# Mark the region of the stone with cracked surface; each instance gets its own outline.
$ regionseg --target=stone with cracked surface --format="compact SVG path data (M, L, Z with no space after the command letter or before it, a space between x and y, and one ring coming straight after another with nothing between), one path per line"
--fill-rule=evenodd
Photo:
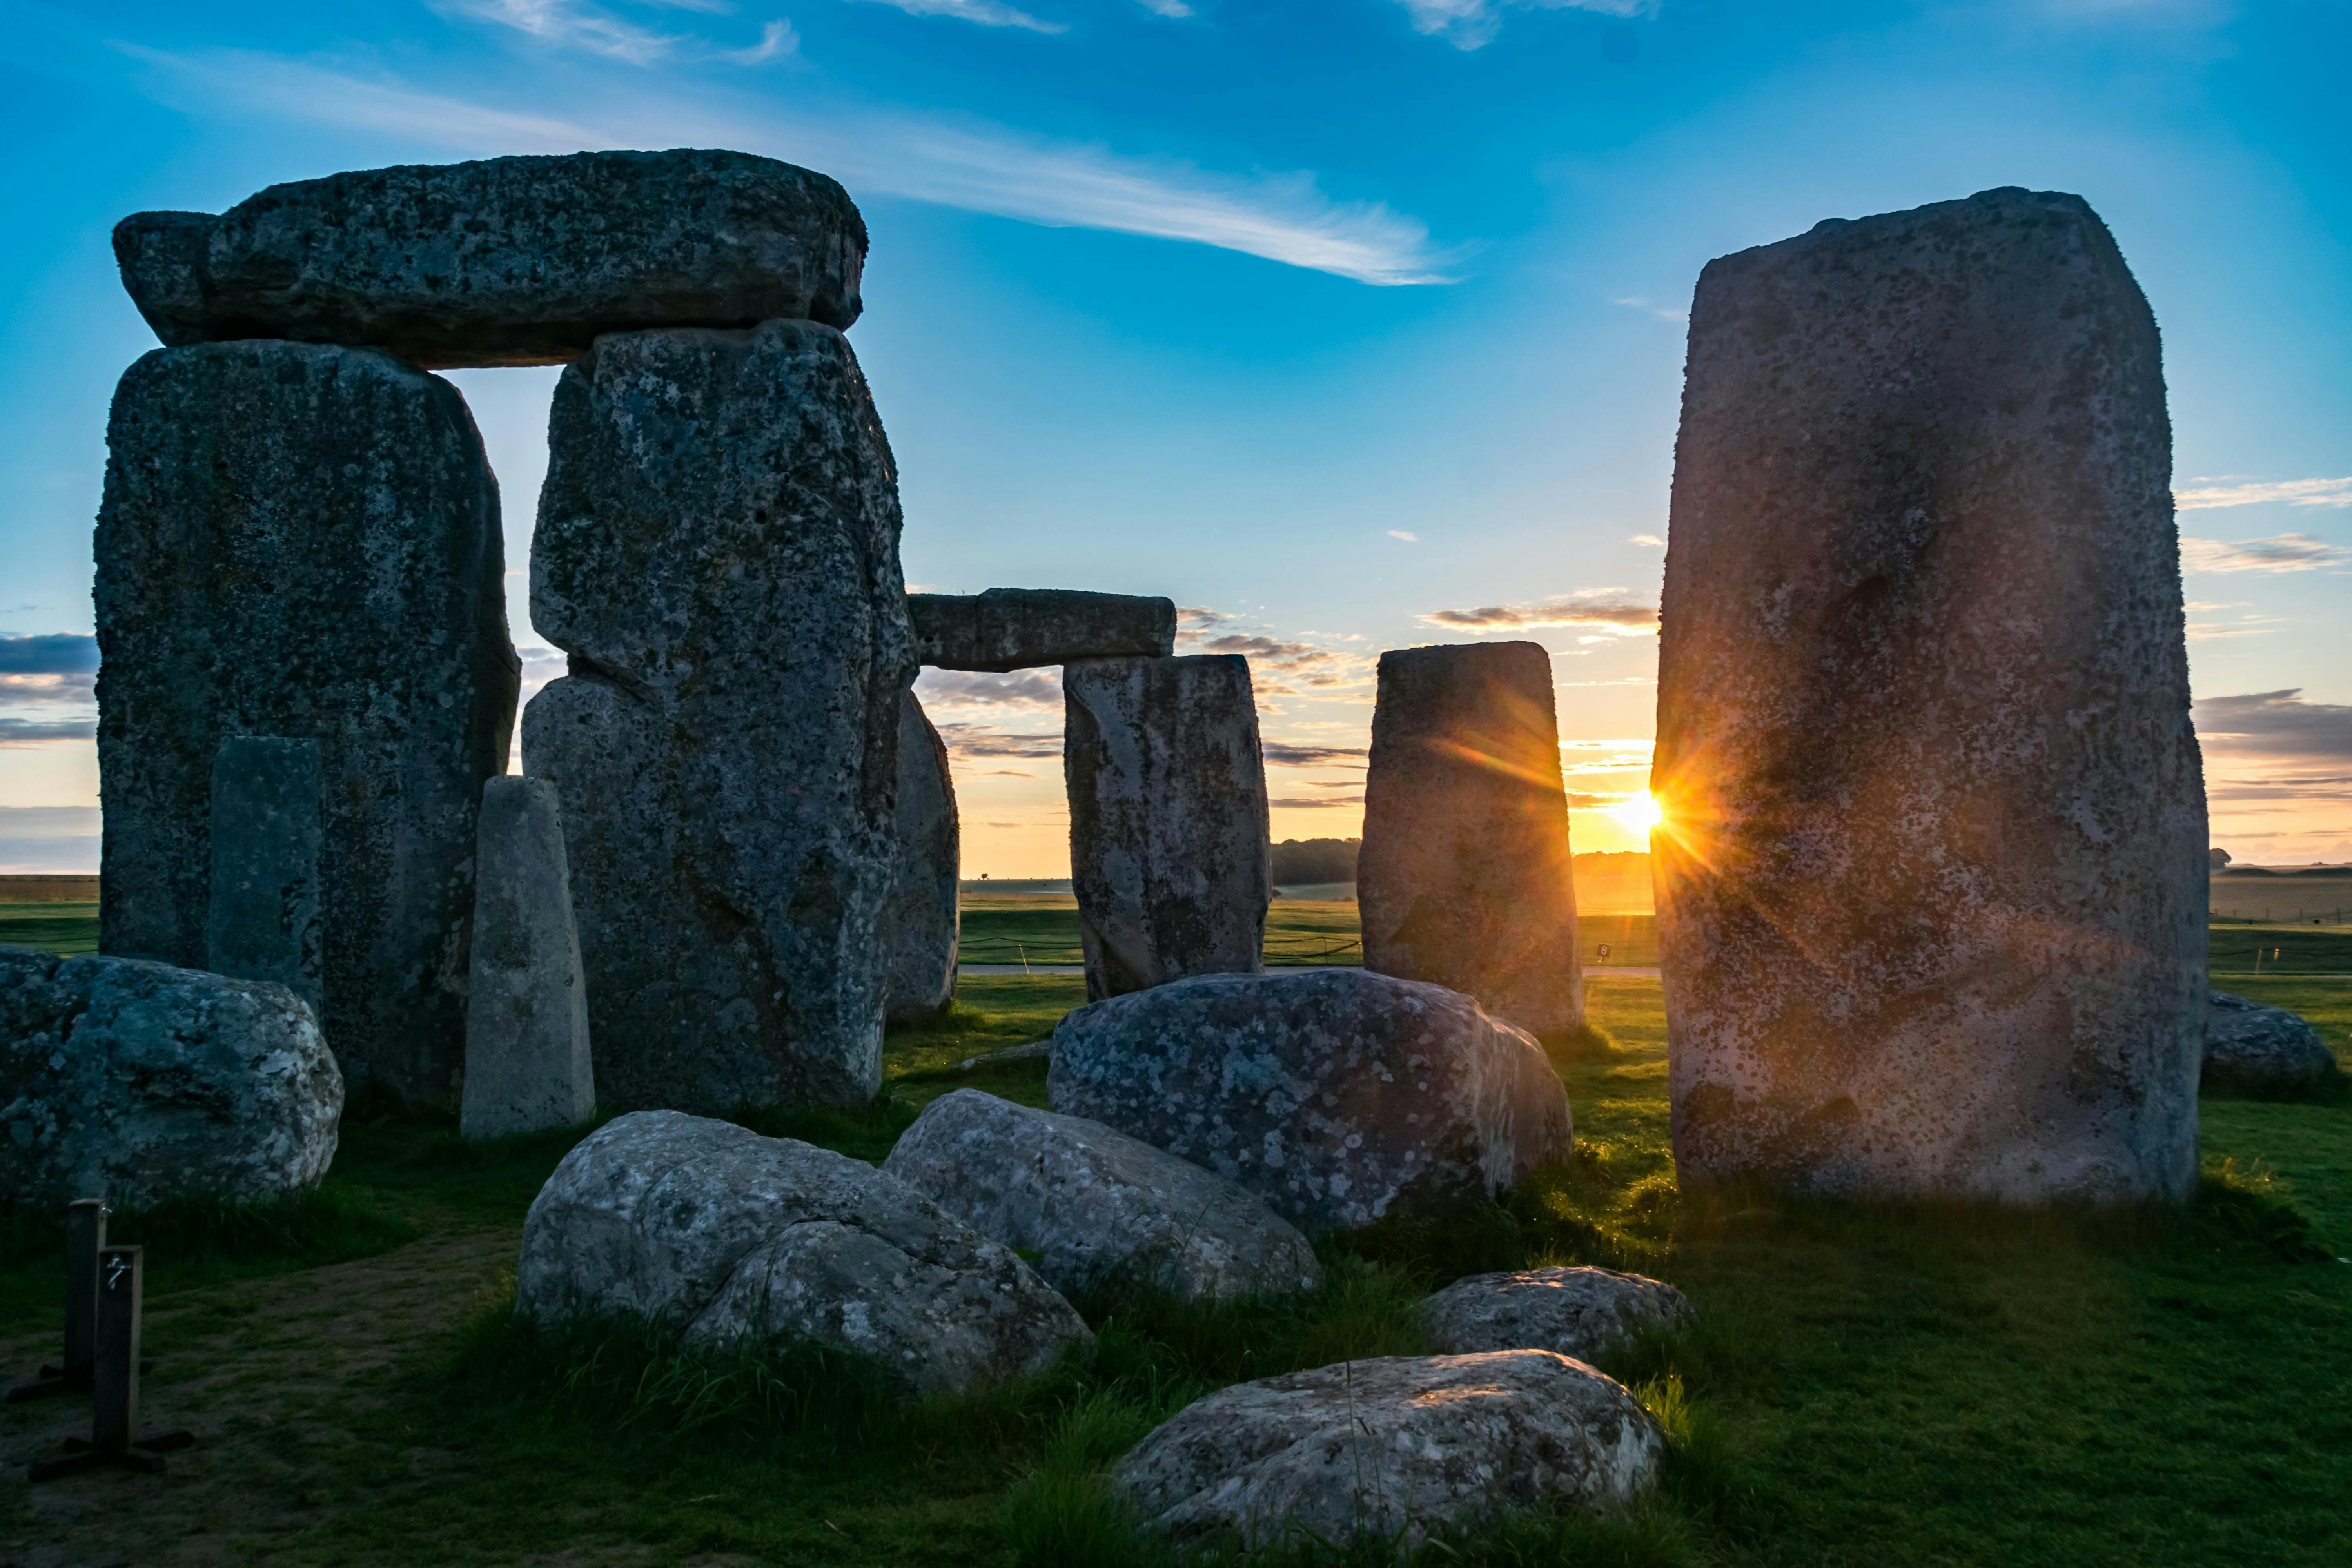
M1649 1485L1668 1447L1662 1428L1626 1388L1582 1363L1544 1350L1519 1350L1482 1354L1369 1359L1228 1386L1194 1402L1149 1435L1113 1468L1113 1491L1142 1519L1145 1530L1181 1547L1230 1542L1250 1551L1318 1541L1341 1547L1362 1541L1418 1544L1434 1527L1478 1524L1504 1510L1627 1504Z
M1009 1249L982 1237L898 1179L859 1161L790 1139L767 1139L735 1124L667 1111L638 1111L606 1124L567 1154L529 1210L517 1272L519 1314L546 1321L577 1313L637 1316L705 1343L802 1336L868 1355L919 1394L951 1393L1039 1369L1092 1336L1074 1310Z
M1539 1035L1571 1030L1584 1024L1573 866L1549 652L1533 642L1423 646L1381 655L1357 879L1366 969L1433 983L1473 995L1489 1012Z
M92 956L63 958L20 949L0 949L0 1201L43 1209L89 1196L135 1208L185 1194L252 1202L299 1191L324 1177L336 1150L345 1086L307 1004L284 985L135 960Z
M596 1100L584 982L572 905L559 796L547 781L502 774L486 782L479 813L465 1078L459 1113L460 1135L472 1141L578 1124L593 1114Z
M1474 999L1438 986L1342 969L1197 977L1095 1004L1068 1014L1055 1031L1048 1094L1055 1112L1092 1119L1238 1183L1307 1233L1360 1228L1388 1215L1433 1215L1515 1184L1531 1169L1570 1151L1570 1108L1559 1077L1532 1037L1484 1013Z
M893 808L902 691L915 674L898 559L899 508L891 454L856 359L840 332L805 321L777 321L745 332L684 330L607 335L559 380L531 567L534 625L570 657L570 672L533 698L524 720L525 771L560 792L601 1095L611 1104L723 1113L750 1103L866 1103L879 1088L881 1032L892 948L883 923L898 863Z
M1087 659L1065 667L1065 770L1071 820L1071 861L1089 999L1098 1000L1199 974L1261 971L1265 910L1272 896L1267 798L1248 661L1238 655Z
M2192 731L2165 394L2156 322L2111 236L2079 196L2010 189L1816 229L1709 263L1695 299L1664 583L1654 787L1668 816L1654 842L1675 1149L1685 1181L1753 1180L1827 1195L2107 1204L2186 1197L2198 1179L2196 1083L2204 1023L2209 838L2199 748Z
M946 748L911 690L900 693L897 758L896 863L892 894L884 922L892 946L885 1020L891 1025L916 1025L934 1019L953 997L956 986L960 926L960 821Z
M1180 1299L1311 1290L1322 1275L1312 1247L1298 1231L1241 1185L1094 1121L1035 1110L976 1090L961 1089L932 1101L896 1144L883 1166L979 1232L1024 1255L1047 1282L1064 1293L1139 1287L1160 1289Z
M317 1019L324 1016L320 881L322 828L319 747L315 739L233 735L222 741L215 756L211 794L211 860L205 969L224 975L277 982L300 996Z
M1587 1362L1645 1331L1679 1331L1695 1321L1690 1304L1679 1290L1657 1280L1595 1267L1548 1267L1526 1271L1489 1273L1464 1278L1430 1296L1423 1308L1432 1346L1452 1354L1520 1349L1548 1350Z
M2242 1089L2289 1089L2323 1083L2340 1070L2333 1053L2316 1028L2302 1016L2285 1009L2263 1005L2230 993L2209 992L2208 1018L2201 1077L2204 1085Z
M106 803L100 886L100 951L196 968L207 962L215 757L224 738L250 734L316 741L320 775L321 1025L348 1082L428 1102L453 1102L462 1065L476 810L483 780L506 771L520 667L508 637L498 491L471 416L454 385L374 350L259 340L153 351L126 371L113 402L106 488L95 540L100 763Z
M993 588L976 595L909 594L908 607L920 664L946 669L1003 673L1025 668L1066 664L1076 659L1129 657L1169 657L1173 651L1176 616L1174 603L1166 597L1115 595L1075 590Z
M856 320L867 232L849 195L829 177L772 159L728 151L677 150L512 156L439 166L403 165L273 185L221 214L141 213L118 224L113 243L126 290L168 346L246 338L378 346L426 368L564 363L605 332L686 326L744 329L774 318L804 318L844 330Z

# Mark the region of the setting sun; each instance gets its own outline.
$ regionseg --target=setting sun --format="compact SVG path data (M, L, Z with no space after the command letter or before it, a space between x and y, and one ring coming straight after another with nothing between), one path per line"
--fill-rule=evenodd
M1664 814L1654 796L1646 791L1633 795L1609 809L1608 813L1634 832L1645 833L1662 821Z

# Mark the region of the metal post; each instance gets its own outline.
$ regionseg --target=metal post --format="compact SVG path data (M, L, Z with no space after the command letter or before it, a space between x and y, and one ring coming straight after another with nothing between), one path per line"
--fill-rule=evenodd
M18 1403L48 1394L85 1390L91 1386L99 1289L99 1253L104 1247L108 1209L101 1199L81 1199L68 1205L66 1232L65 1352L61 1365L42 1365L37 1381L8 1390L7 1403Z

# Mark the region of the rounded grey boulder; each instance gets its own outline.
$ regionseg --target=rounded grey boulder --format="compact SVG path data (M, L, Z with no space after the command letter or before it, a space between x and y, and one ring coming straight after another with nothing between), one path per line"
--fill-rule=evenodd
M2235 994L2213 991L2210 993L2201 1082L2210 1086L2245 1089L2299 1087L2321 1081L2338 1069L2335 1056L2315 1026L2292 1011L2260 1005Z
M775 160L729 151L677 150L505 157L439 166L401 165L270 186L223 214L138 213L118 224L113 241L126 290L166 346L258 337L380 347L426 368L561 363L579 355L602 333L680 326L744 329L774 318L803 318L843 330L857 320L867 231L846 191L827 176Z
M1642 1330L1675 1330L1688 1327L1695 1314L1681 1291L1654 1279L1593 1267L1550 1267L1526 1271L1481 1274L1463 1279L1431 1296L1423 1307L1431 1342L1442 1352L1465 1353L1519 1349L1543 1349L1586 1361Z
M978 1235L900 1181L860 1162L793 1140L767 1138L724 1121L656 1110L621 1117L579 1143L558 1167L529 1210L518 1268L518 1313L541 1321L578 1313L638 1316L705 1342L799 1335L868 1355L920 1394L956 1391L1046 1366L1066 1346L1091 1337L1076 1313L1010 1250Z
M0 1200L41 1207L93 1196L134 1208L187 1193L246 1201L271 1197L313 1184L326 1173L336 1151L344 1083L307 1004L281 984L227 977L151 962L95 956L71 958L0 948Z
M1361 1227L1389 1215L1428 1214L1514 1184L1529 1170L1570 1150L1571 1112L1560 1080L1532 1037L1486 1014L1472 998L1439 986L1343 969L1198 976L1094 1004L1068 1014L1055 1032L1048 1092L1055 1111L1092 1119L1240 1184L1307 1233Z
M883 1167L982 1234L1033 1258L1037 1271L1059 1291L1130 1283L1158 1286L1181 1298L1314 1289L1322 1274L1311 1246L1299 1232L1242 1186L1094 1121L1034 1110L971 1089L933 1100L897 1143Z
M1474 1355L1377 1358L1230 1386L1195 1402L1144 1438L1116 1468L1112 1485L1153 1531L1183 1543L1236 1538L1245 1551L1314 1537L1338 1546L1363 1538L1416 1543L1434 1526L1477 1522L1506 1508L1627 1501L1649 1483L1666 1447L1659 1426L1623 1386L1580 1362L1540 1349Z

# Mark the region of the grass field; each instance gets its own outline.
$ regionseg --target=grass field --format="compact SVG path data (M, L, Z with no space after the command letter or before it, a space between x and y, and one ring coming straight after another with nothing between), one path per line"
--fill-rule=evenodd
M1097 1474L1153 1420L1222 1381L1418 1346L1417 1292L1458 1272L1559 1259L1630 1266L1681 1285L1701 1312L1695 1335L1631 1353L1612 1366L1674 1415L1681 1441L1664 1489L1632 1518L1598 1527L1538 1519L1459 1547L1443 1562L1799 1564L2337 1564L2352 1557L2352 1107L2207 1100L2208 1190L2187 1212L2101 1216L1809 1205L1749 1194L1685 1196L1672 1177L1658 983L1606 977L1591 983L1592 1014L1612 1042L1559 1064L1578 1118L1578 1156L1506 1202L1328 1253L1334 1283L1303 1305L1247 1304L1208 1314L1145 1302L1090 1303L1097 1351L1029 1386L908 1414L841 1372L785 1358L712 1363L617 1330L550 1342L514 1329L506 1308L520 1215L572 1133L469 1148L433 1121L355 1120L330 1179L310 1205L274 1215L155 1215L130 1222L152 1250L148 1420L201 1433L166 1480L104 1476L38 1488L0 1479L0 1563L376 1563L1075 1564L1151 1561L1125 1544ZM874 1160L925 1100L965 1083L1035 1104L1045 1090L1041 1060L960 1070L963 1060L1041 1036L1083 993L1072 977L979 976L940 1026L890 1037L886 1096L869 1111L751 1120ZM11 1366L51 1353L59 1280L52 1228L19 1222L0 1261L0 1337ZM2341 1055L2352 1052L2352 982L2288 977L2242 988L2314 1016ZM87 1416L55 1402L6 1410L0 1447L14 1460L53 1444Z

